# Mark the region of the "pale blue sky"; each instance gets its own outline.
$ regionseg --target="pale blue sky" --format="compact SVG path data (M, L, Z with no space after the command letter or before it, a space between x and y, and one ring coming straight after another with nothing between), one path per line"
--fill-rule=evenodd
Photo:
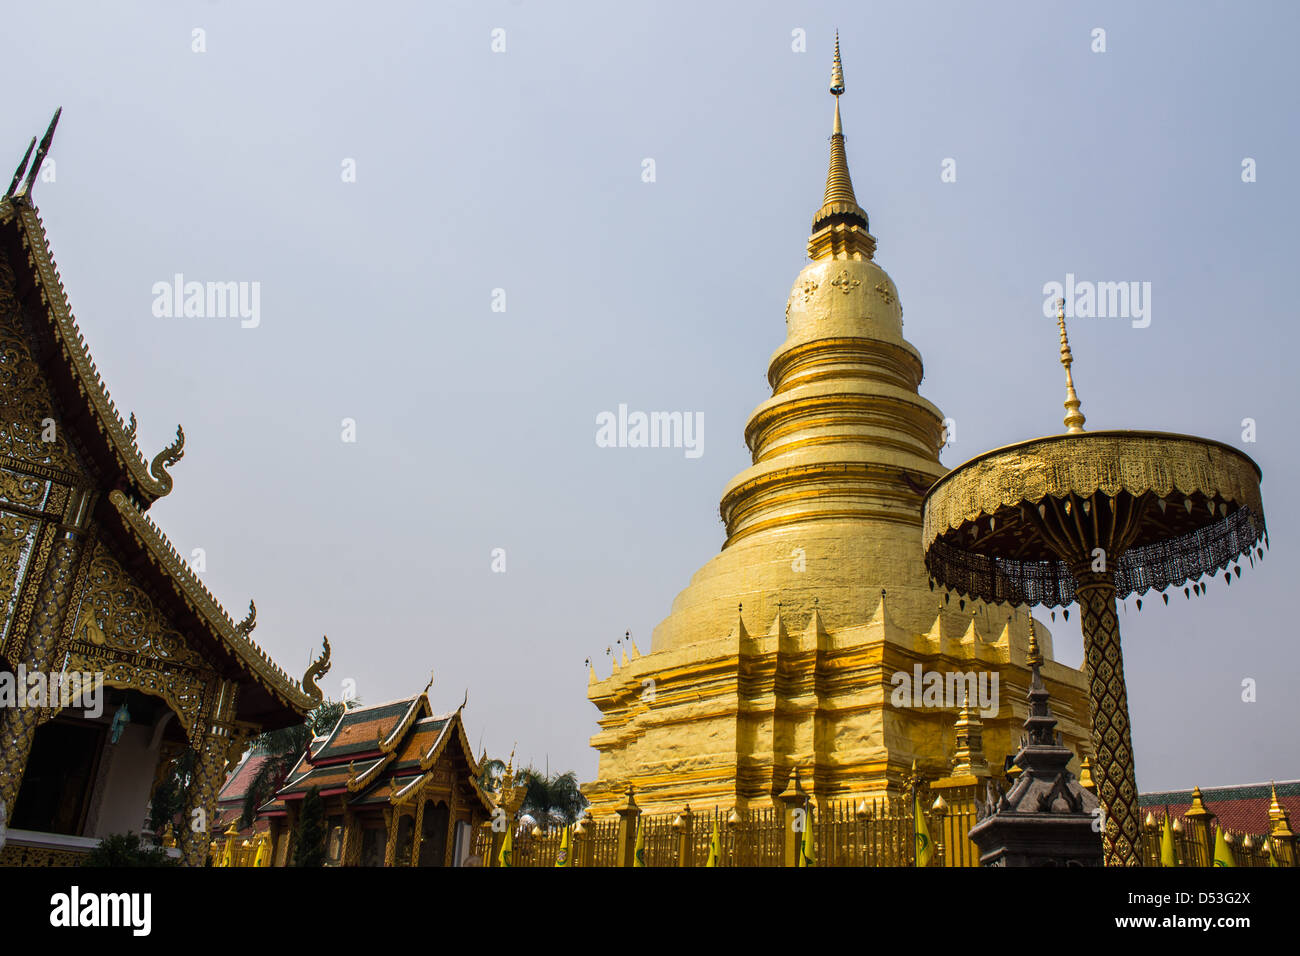
M57 105L65 108L54 150L56 180L35 190L75 312L120 409L135 412L150 455L183 423L188 440L173 492L152 513L182 553L207 549L206 582L237 618L255 596L262 644L294 674L328 632L336 660L326 690L351 677L369 703L417 692L435 668L434 706L452 709L469 686L468 730L491 751L594 775L585 666L629 627L644 650L678 590L722 542L718 493L748 461L741 430L766 394L766 360L784 335L783 307L823 188L832 103L826 89L834 28L841 32L847 87L842 109L854 182L906 311L906 334L927 360L922 393L958 422L948 466L995 446L1059 430L1063 389L1041 287L1072 272L1083 280L1152 282L1152 324L1140 330L1121 319L1075 320L1076 378L1089 427L1136 427L1196 433L1240 445L1261 464L1273 553L1231 587L1122 615L1139 784L1145 790L1300 777L1295 698L1300 662L1295 633L1297 427L1294 265L1297 200L1297 9L1293 4L1101 3L642 4L508 3L270 5L223 3L24 4L8 12L0 147L14 164ZM595 415L618 407L703 412L705 454L595 447ZM261 321L153 318L151 286L179 272L197 280L261 282ZM1077 620L1054 627L1059 658L1080 663ZM357 419L358 442L340 442L342 418ZM1241 445L1244 417L1258 421L1258 442ZM1258 680L1258 702L1240 701L1244 677ZM1242 158L1257 160L1258 182L1241 182ZM957 160L957 183L939 181L944 158ZM507 549L507 573L490 571L495 547ZM507 311L490 311L492 289L506 289ZM506 30L506 53L490 51L492 29ZM794 29L807 30L808 53L791 51ZM1106 29L1106 53L1091 52L1093 28ZM340 181L344 159L356 159L357 183ZM193 28L206 30L206 53L191 52ZM656 160L656 182L640 180L645 157Z

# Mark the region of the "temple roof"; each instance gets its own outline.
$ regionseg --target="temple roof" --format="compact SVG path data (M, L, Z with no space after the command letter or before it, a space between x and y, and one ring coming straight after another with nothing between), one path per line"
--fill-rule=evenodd
M318 766L354 759L363 755L379 755L384 752L380 745L412 721L422 706L427 709L428 703L422 694L416 697L362 707L347 711L320 747L311 747L310 764Z
M250 638L256 610L240 623L234 621L156 525L144 514L154 501L172 491L173 479L167 470L184 456L184 433L178 426L177 439L147 462L136 442L135 415L125 424L110 395L72 313L40 216L30 193L58 120L57 113L28 171L34 140L0 205L0 254L13 266L16 296L30 325L32 355L48 385L65 433L87 475L63 474L64 467L33 465L65 484L84 485L88 478L100 492L94 513L112 542L128 555L143 552L142 559L129 561L132 574L175 617L191 626L183 628L205 651L225 676L243 685L236 719L274 728L296 722L323 697L311 680L328 668L328 649L299 682L291 678Z
M351 794L348 800L353 806L396 805L420 789L449 747L458 748L467 768L468 781L487 813L494 805L476 783L480 770L466 737L460 709L448 714L433 715L426 694L348 710L327 738L314 740L295 766L275 798L262 808L263 813L282 812L287 801L301 799L314 786L323 794Z
M119 530L148 555L148 566L169 592L197 618L201 626L200 631L241 671L248 675L269 696L301 715L320 703L322 697L317 689L292 678L250 637L252 619L236 623L153 521L129 498L117 489L107 496L111 509L100 509L111 518L116 518Z
M93 466L103 474L102 485L123 488L145 509L172 490L173 480L166 470L183 456L184 436L178 425L177 440L156 454L148 464L135 439L135 422L125 423L97 369L84 338L74 318L39 213L28 197L6 196L0 199L0 220L7 246L21 250L20 254L10 256L16 267L25 260L29 268L33 291L39 297L47 324L43 331L52 338L53 376L61 394L76 396L81 407L64 409L71 420L87 425L78 430Z
M1262 835L1270 832L1271 826L1269 811L1272 797L1271 788L1275 787L1278 803L1287 812L1293 827L1300 818L1300 780L1278 782L1274 784L1261 783L1201 789L1203 806L1214 814L1219 825L1239 833ZM1191 790L1142 793L1138 798L1145 818L1146 811L1154 811L1158 817L1166 806L1172 815L1180 816L1190 808L1194 797Z
M217 806L217 818L214 832L224 833L232 822L237 823L242 814L244 800L248 790L263 765L271 758L267 755L250 750L227 779L218 795ZM256 819L253 826L240 832L260 829Z

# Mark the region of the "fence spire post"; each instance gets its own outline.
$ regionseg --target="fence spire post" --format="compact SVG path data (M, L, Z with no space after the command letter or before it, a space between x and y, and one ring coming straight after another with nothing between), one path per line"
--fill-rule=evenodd
M693 867L693 828L694 816L688 803L683 810L673 821L673 826L678 835L678 846L677 863L679 867Z
M1293 867L1297 865L1295 837L1290 829L1289 814L1278 801L1275 783L1271 787L1271 801L1269 809L1270 829L1269 838L1277 856L1277 862L1280 866Z
M810 823L807 812L807 796L802 787L798 766L787 781L786 789L779 796L783 809L783 866L798 867L801 851L802 828Z
M1189 832L1197 857L1195 865L1207 867L1212 865L1214 853L1214 844L1211 822L1216 816L1204 806L1201 792L1199 786L1195 786L1192 795L1192 804L1183 815L1189 824Z
M615 808L620 819L618 835L618 849L617 866L630 868L634 865L635 845L641 808L636 804L634 787L630 782L625 792L626 802L623 807Z

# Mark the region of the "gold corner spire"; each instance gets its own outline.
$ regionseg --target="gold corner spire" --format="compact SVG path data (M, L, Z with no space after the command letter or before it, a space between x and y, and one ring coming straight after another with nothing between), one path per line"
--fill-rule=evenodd
M1034 624L1034 620L1031 613L1029 620L1029 638L1026 663L1031 667L1036 665L1041 667L1043 660L1038 643Z
M1060 360L1066 374L1067 395L1064 404L1066 411L1064 422L1068 434L1079 434L1084 432L1085 418L1080 409L1081 403L1075 390L1071 372L1072 356L1068 340L1064 312L1064 299L1057 299L1057 318L1060 335Z
M812 234L808 243L808 253L811 259L836 258L872 259L877 242L869 233L869 221L866 213L857 202L848 167L839 100L845 88L839 40L837 32L829 92L835 97L830 159L823 203L814 217Z

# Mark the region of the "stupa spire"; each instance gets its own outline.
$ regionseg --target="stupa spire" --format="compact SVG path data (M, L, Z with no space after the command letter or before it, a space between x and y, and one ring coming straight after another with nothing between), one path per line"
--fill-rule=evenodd
M1081 410L1081 403L1077 395L1072 378L1072 355L1068 341L1064 311L1064 299L1057 299L1058 310L1057 316L1060 339L1060 360L1066 374L1067 395L1064 404L1066 414L1063 421L1068 434L1084 433L1085 418Z
M808 243L808 254L814 260L828 258L873 258L876 242L869 232L869 221L866 213L857 203L848 166L839 100L845 89L842 63L837 32L829 92L835 97L835 105L829 165L823 203L813 218L812 233Z

